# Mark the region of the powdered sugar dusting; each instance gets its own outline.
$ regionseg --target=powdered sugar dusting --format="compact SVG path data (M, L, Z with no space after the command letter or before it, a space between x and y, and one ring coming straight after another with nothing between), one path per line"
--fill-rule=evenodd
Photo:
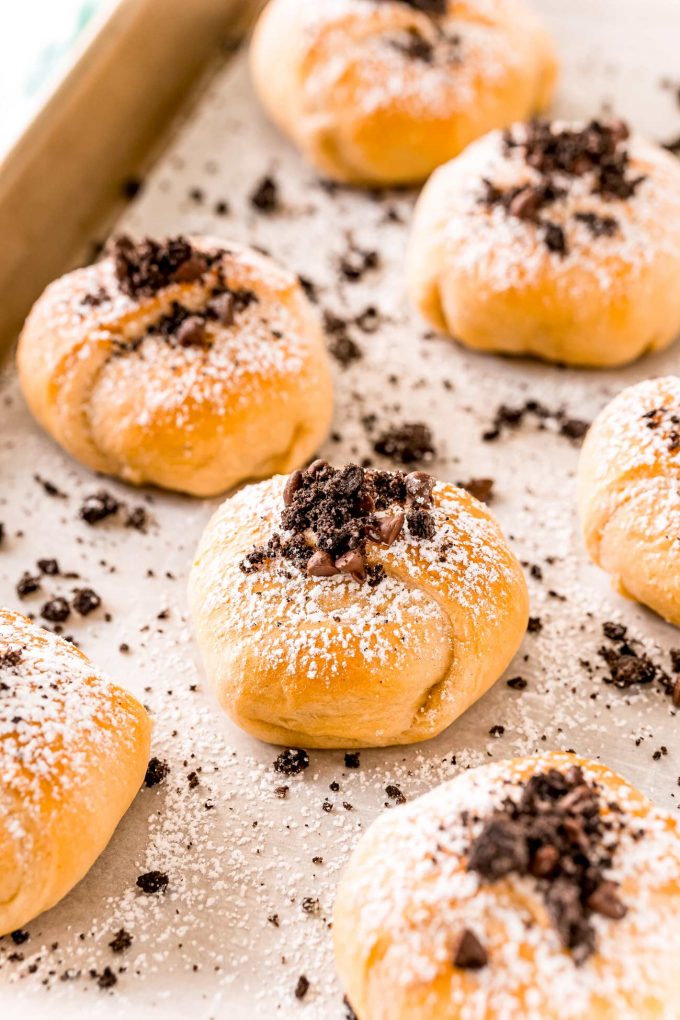
M665 255L680 262L680 169L674 159L637 135L626 144L630 154L630 176L646 175L633 197L625 201L607 199L593 193L591 172L576 177L557 173L551 176L566 193L550 205L548 219L564 230L568 246L567 256L548 250L537 225L508 214L501 205L488 209L484 202L484 179L501 189L541 184L541 174L526 163L521 146L506 152L502 132L495 132L473 144L460 158L455 173L447 167L438 171L429 186L436 195L444 249L444 275L449 264L483 278L484 286L500 293L530 284L547 274L571 298L594 281L605 295L620 281L627 282ZM591 229L574 214L616 218L617 229L613 236L594 239ZM515 128L517 138L522 138L522 128ZM563 125L557 122L553 129L558 132Z
M569 748L607 761L669 809L678 805L677 715L665 695L649 688L620 691L602 685L602 621L619 620L668 669L668 651L679 644L677 630L612 592L605 574L587 562L574 511L577 445L558 435L554 420L529 420L494 443L480 442L500 403L516 406L531 397L590 420L621 387L651 375L675 373L678 348L616 372L561 372L538 363L482 357L428 334L404 298L403 251L415 195L403 192L374 196L346 189L329 193L265 119L253 95L242 57L218 75L122 224L134 236L184 233L223 236L270 251L276 260L315 284L320 306L353 321L372 305L381 325L371 335L349 325L364 357L346 368L336 367L335 435L319 453L335 464L376 457L363 418L375 412L381 425L420 420L432 425L437 453L426 469L451 482L484 476L496 479L493 511L526 567L537 628L529 634L504 679L439 738L413 747L361 750L359 768L346 767L343 751L310 752L310 767L298 776L284 777L272 768L278 749L258 743L230 724L207 689L189 624L184 587L197 542L217 504L106 484L123 501L146 499L155 524L145 535L108 520L91 529L77 518L81 500L104 484L52 446L26 412L10 370L1 381L0 514L7 535L0 549L2 603L38 615L45 596L65 590L70 582L46 579L43 592L19 602L14 584L38 556L57 554L64 569L76 571L103 596L103 610L66 625L90 656L148 705L154 718L153 752L172 769L165 782L140 794L91 874L57 907L28 926L28 942L0 941L0 1004L9 1016L69 1020L83 1012L107 1020L128 1014L136 1020L215 1020L222 1017L346 1020L327 927L340 872L363 830L394 801L385 788L397 786L408 800L474 765L549 748ZM588 118L605 97L656 139L672 138L680 129L670 93L657 90L660 74L677 77L675 17L665 0L648 0L649 17L642 27L637 0L594 0L540 0L567 62L560 113L567 120ZM347 232L362 249L378 249L381 264L350 285L336 269L348 246ZM254 212L249 197L266 172L280 184L281 210L267 217ZM138 875L155 869L168 874L167 893L147 896L135 886ZM130 948L118 956L108 945L122 925L134 937ZM33 480L34 473L57 484L68 498L52 498ZM108 966L119 982L108 990L97 981ZM294 995L301 974L311 982L303 1001ZM525 679L523 690L507 688L506 679Z
M55 802L82 795L80 781L93 768L92 747L100 748L104 756L115 751L124 756L132 747L130 706L121 698L117 698L111 686L79 651L55 635L36 627L24 617L6 610L0 610L0 780L5 793L21 802L23 810L36 820L46 791ZM8 827L18 839L24 835L22 817L15 815L5 821Z

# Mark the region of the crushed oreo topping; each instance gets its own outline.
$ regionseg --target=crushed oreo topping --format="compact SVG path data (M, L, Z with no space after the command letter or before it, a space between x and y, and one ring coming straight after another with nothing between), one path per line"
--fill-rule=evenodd
M419 471L409 474L365 469L353 463L338 469L319 459L304 471L296 471L289 478L284 489L281 525L291 537L274 534L266 545L254 548L239 565L245 574L256 572L271 559L284 558L311 577L323 578L345 573L358 582L376 586L384 576L384 569L366 564L366 548L368 541L389 547L396 542L406 526L413 537L430 540L436 531L431 509L433 480Z
M637 189L646 180L644 176L630 177L630 158L626 144L630 136L628 126L622 121L605 122L594 120L581 129L561 128L557 130L552 122L533 119L519 136L512 128L504 133L505 152L521 150L528 165L548 179L555 174L576 177L593 174L592 193L609 200L625 200L633 197Z
M618 810L604 816L600 787L586 779L581 768L574 766L564 773L554 769L536 774L525 783L517 799L506 798L499 809L486 819L480 832L469 847L467 867L485 882L496 882L510 875L533 876L540 885L548 913L564 947L571 951L575 964L582 965L596 950L596 933L592 918L595 913L614 920L623 918L627 911L616 886L607 876L624 822Z
M219 253L212 254L199 251L194 247L189 239L181 235L160 241L147 237L136 243L128 235L120 235L113 240L109 250L114 262L115 274L121 290L129 296L135 298L152 295L171 284L195 282L203 276L219 256Z
M627 200L633 197L646 176L631 174L629 153L626 144L630 134L627 127L621 120L608 123L593 120L582 129L556 128L550 121L532 120L519 135L515 129L509 129L502 135L506 154L521 151L527 164L541 175L541 180L516 187L501 188L484 178L481 202L490 208L500 205L509 215L538 226L543 242L549 251L563 257L570 253L565 227L545 217L545 211L568 194L563 179L592 175L591 194L606 201ZM619 232L619 223L612 215L604 216L585 210L574 214L574 221L585 225L593 238L612 237Z

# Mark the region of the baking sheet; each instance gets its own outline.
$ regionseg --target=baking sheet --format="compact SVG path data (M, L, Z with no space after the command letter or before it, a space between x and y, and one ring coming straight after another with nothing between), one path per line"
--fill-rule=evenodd
M191 122L183 128L120 225L135 233L208 232L262 247L315 284L320 308L352 320L373 305L380 311L378 331L350 330L364 357L345 368L336 364L336 438L320 452L335 462L374 456L372 441L381 428L421 420L432 426L438 453L428 468L445 479L494 478L494 509L528 567L533 610L542 627L529 634L505 679L521 675L529 685L521 692L501 682L460 721L434 741L408 749L361 751L359 769L346 769L342 752L312 752L310 769L285 781L271 768L278 751L242 735L220 714L203 682L186 612L185 581L195 544L217 501L199 501L127 488L95 477L61 454L29 419L10 368L1 377L0 514L7 536L0 552L1 603L37 614L48 597L88 584L103 597L102 610L64 628L107 672L143 698L155 717L154 752L172 768L164 784L142 791L97 865L66 901L28 926L27 941L0 940L0 1012L9 1017L187 1017L197 1019L303 1016L339 1020L346 1014L332 963L329 920L338 873L360 834L390 801L384 787L396 784L409 799L470 765L547 748L571 748L607 761L672 810L678 806L678 716L661 690L619 691L603 683L607 671L599 655L604 620L623 622L655 660L669 668L669 650L680 643L679 632L611 592L607 578L585 561L575 520L573 482L579 446L559 432L557 412L588 421L622 385L679 368L678 348L616 372L589 373L480 356L431 335L405 304L402 263L412 193L371 195L326 188L267 123L254 100L242 55L219 72ZM664 142L680 135L678 48L680 7L670 0L542 0L538 4L556 33L565 67L557 112L584 117L611 108ZM125 526L125 513L92 528L77 517L82 498L104 486L131 507L144 505L152 519L146 534ZM494 442L480 441L500 404L518 406L533 398L555 413L542 420L533 416ZM19 576L49 556L80 579L45 577L42 591L21 602L14 589ZM356 284L343 280L337 265L352 246L379 252L380 265ZM249 199L264 174L279 184L282 209L271 216L255 211ZM146 896L135 887L136 876L154 868L169 874L165 896ZM121 927L134 937L130 949L115 955L108 944ZM293 994L301 974L311 983L303 1001ZM59 495L47 494L44 481L57 485ZM274 792L284 783L290 788L284 800ZM107 987L108 966L118 982Z

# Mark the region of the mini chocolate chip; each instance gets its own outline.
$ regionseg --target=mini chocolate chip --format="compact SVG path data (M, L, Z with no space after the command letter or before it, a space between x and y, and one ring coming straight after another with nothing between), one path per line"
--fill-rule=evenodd
M177 331L176 338L181 347L199 346L203 344L206 336L205 321L198 316L190 315L180 325Z
M309 576L314 577L328 577L337 575L340 571L339 567L335 564L330 553L318 549L311 557L307 563L306 571Z
M363 582L366 578L366 565L363 555L357 550L350 550L343 554L335 561L335 565L340 572L351 575L353 579L359 582Z
M182 262L174 272L172 276L172 282L177 283L193 283L200 279L206 272L209 267L208 261L204 255L194 252L186 261Z
M405 478L406 492L412 498L416 498L430 500L435 482L434 478L426 472L417 471L407 474Z
M627 909L620 899L617 892L617 886L613 883L609 881L603 881L588 898L587 903L591 910L603 916L613 920L621 920L627 915Z
M234 297L232 293L227 291L212 298L208 304L208 308L211 312L223 326L229 326L233 324L235 320L235 309L236 305Z
M311 984L305 975L300 975L297 981L294 994L295 994L296 999L301 1000L305 998Z
M391 546L399 537L403 529L405 521L405 513L398 513L393 515L388 515L377 519L369 526L368 535L374 541L379 542L387 546Z
M293 497L300 487L303 481L303 474L301 470L296 470L289 476L284 489L283 498L285 506L290 506L293 501Z
M465 929L460 938L454 958L454 966L461 969L477 970L486 967L488 963L488 953L474 932L470 929Z
M531 867L532 874L536 877L542 878L546 878L552 874L560 861L560 855L558 850L554 846L548 845L537 848Z
M511 215L523 220L535 220L540 209L544 201L544 193L542 188L527 186L517 193L510 203L508 210Z
M473 478L467 482L461 483L461 487L463 488L475 498L482 502L486 503L490 502L493 496L494 483L493 479L487 478Z

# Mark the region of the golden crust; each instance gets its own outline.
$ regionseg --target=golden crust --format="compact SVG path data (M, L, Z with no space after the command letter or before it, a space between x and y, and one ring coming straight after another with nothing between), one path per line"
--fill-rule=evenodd
M520 0L455 0L448 14L434 24L431 18L406 4L349 0L270 0L257 25L251 49L252 74L257 91L271 118L299 147L310 162L330 177L357 184L395 184L422 181L432 170L464 149L475 137L542 110L552 98L557 71L552 44L542 26ZM409 56L406 51L416 38L435 48L431 59Z
M505 354L535 356L548 360L593 367L622 365L649 351L665 348L680 332L680 292L675 284L680 272L680 163L658 146L635 135L629 142L630 176L646 175L632 199L609 201L590 193L588 178L564 181L569 194L549 207L549 219L564 229L570 251L566 257L548 250L536 225L508 215L503 208L489 208L482 199L485 178L508 190L541 180L519 155L505 152L501 132L492 132L434 174L421 195L415 213L407 257L407 284L411 301L434 326L474 349ZM575 218L582 214L616 218L619 227L613 236L594 237L587 224Z
M19 614L0 608L0 675L4 685L0 694L0 935L12 932L55 904L84 876L109 841L117 825L142 784L149 757L151 723L144 708L129 693L103 679L80 651L64 640L40 628ZM18 660L7 659L7 652L18 652Z
M527 625L528 599L523 573L492 515L465 491L439 482L434 491L435 539L430 543L403 536L390 548L369 544L368 564L381 564L388 576L377 587L363 586L344 576L319 580L308 577L293 567L272 560L258 573L246 575L238 568L245 555L277 531L285 478L278 477L240 491L220 507L203 535L190 577L189 599L207 674L223 707L238 725L261 739L274 743L321 747L357 747L412 743L432 737L446 728L498 679L520 644Z
M21 336L17 355L20 385L33 414L60 445L92 470L117 476L134 484L149 483L199 496L211 496L225 491L246 480L297 467L313 453L328 431L332 409L332 386L323 336L296 277L255 252L211 238L193 239L196 248L225 253L197 283L175 283L152 295L133 300L119 290L111 257L67 275L49 286L32 311ZM209 323L207 347L182 347L145 333L179 302L191 311L204 308L221 269L230 289L252 291L259 299L241 312L232 326ZM94 304L82 300L101 292L106 298Z
M462 774L408 805L382 814L359 843L342 877L336 897L333 931L337 966L349 998L360 1020L676 1020L680 1015L680 978L676 962L680 948L680 837L675 819L653 806L640 792L604 766L563 754L551 753L532 758L495 763ZM508 794L508 784L524 782L535 772L552 768L563 769L579 763L589 781L599 784L607 802L616 801L631 821L630 834L622 837L611 871L629 911L621 921L597 917L597 951L584 965L577 967L552 928L537 881L513 876L483 887L466 869L467 830L460 823L461 812L482 816ZM489 965L479 972L453 967L456 941L468 926L476 932L489 952Z
M665 377L645 381L624 390L601 412L587 435L580 457L578 476L579 511L582 531L589 554L596 563L610 574L618 590L648 606L670 622L680 626L680 550L677 537L680 533L680 435L675 417L680 421L680 378Z

